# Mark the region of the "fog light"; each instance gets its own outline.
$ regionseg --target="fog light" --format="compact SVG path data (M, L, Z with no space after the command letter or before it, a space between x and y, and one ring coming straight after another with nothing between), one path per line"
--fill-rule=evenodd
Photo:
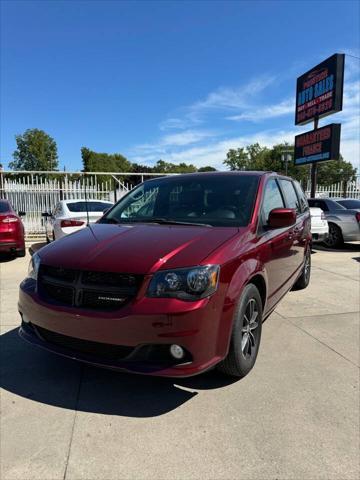
M173 357L178 360L183 358L185 353L183 348L181 346L174 344L170 346L170 352Z

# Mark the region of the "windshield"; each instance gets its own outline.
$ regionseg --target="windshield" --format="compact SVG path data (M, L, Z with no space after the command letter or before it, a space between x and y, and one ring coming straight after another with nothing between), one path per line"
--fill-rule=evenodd
M113 204L109 202L94 202L78 201L80 202L75 202L67 203L67 208L72 212L102 212L107 209L110 208Z
M259 177L254 175L202 175L190 176L182 176L153 180L143 183L118 202L112 210L101 219L99 223L123 223L142 222L195 224L215 226L244 226L249 223L252 212L258 184Z

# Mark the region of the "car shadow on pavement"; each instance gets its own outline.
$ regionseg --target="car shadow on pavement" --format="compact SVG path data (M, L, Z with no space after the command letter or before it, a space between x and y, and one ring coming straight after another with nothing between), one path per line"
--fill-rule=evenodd
M329 252L360 252L360 243L358 242L356 243L344 243L342 247L340 248L329 248L321 244L314 243L312 246L312 250L316 251L316 250L320 251Z
M6 253L0 252L0 263L6 263L15 260L17 258L16 255L10 253Z
M74 361L53 354L27 344L18 335L18 329L16 328L1 335L1 364L0 387L19 396L42 403L67 409L103 414L136 417L152 417L161 415L171 411L191 400L198 394L197 390L222 388L237 380L228 378L215 371L208 372L199 376L185 379L170 379L127 374L79 364Z

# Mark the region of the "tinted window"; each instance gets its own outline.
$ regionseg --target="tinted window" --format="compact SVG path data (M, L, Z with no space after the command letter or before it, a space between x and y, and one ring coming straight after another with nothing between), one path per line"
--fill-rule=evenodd
M10 211L9 205L8 202L0 201L0 213L6 213Z
M108 202L92 202L78 201L80 202L68 203L67 204L67 208L72 212L87 212L85 211L94 212L102 212L106 209L111 208L112 204Z
M335 201L333 200L327 199L326 202L326 204L328 208L330 211L337 210L346 210L345 207L344 207Z
M259 177L254 175L232 175L203 174L191 176L175 176L170 178L153 180L146 182L135 189L122 199L109 214L105 216L101 222L154 222L158 219L169 221L207 224L215 226L244 226L249 223L252 212L258 184Z
M337 200L337 204L338 203L348 209L356 209L360 208L360 200L352 199L354 200Z
M280 183L285 197L286 207L296 209L297 213L301 213L301 210L300 203L293 185L291 181L282 179L280 179Z
M276 208L284 208L284 204L281 193L279 189L278 185L275 179L270 179L266 184L264 193L262 209L262 213L263 223L267 223L270 211Z
M309 209L308 202L304 193L299 183L295 181L294 180L293 184L298 195L302 212L306 211Z

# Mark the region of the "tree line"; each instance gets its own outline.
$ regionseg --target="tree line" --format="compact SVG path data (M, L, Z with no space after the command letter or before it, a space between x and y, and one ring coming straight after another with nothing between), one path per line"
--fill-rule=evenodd
M256 170L275 171L284 175L287 170L289 176L297 179L305 186L309 176L309 165L295 166L291 160L286 166L283 157L293 151L293 146L286 143L276 145L270 148L255 143L244 147L229 150L223 162L224 166L231 170ZM143 173L187 173L211 171L215 171L215 167L209 166L198 168L192 164L183 163L176 164L159 159L153 166L143 165L129 161L126 157L117 152L113 154L96 152L86 147L82 147L81 154L84 172L120 172ZM43 130L35 129L28 129L22 134L15 136L17 147L13 154L14 160L8 165L12 170L19 170L58 171L59 165L58 160L57 145L54 139ZM351 163L346 161L341 157L339 161L322 162L318 166L318 185L328 186L341 181L348 182L355 179L356 170ZM128 177L129 181L138 181L138 178Z

